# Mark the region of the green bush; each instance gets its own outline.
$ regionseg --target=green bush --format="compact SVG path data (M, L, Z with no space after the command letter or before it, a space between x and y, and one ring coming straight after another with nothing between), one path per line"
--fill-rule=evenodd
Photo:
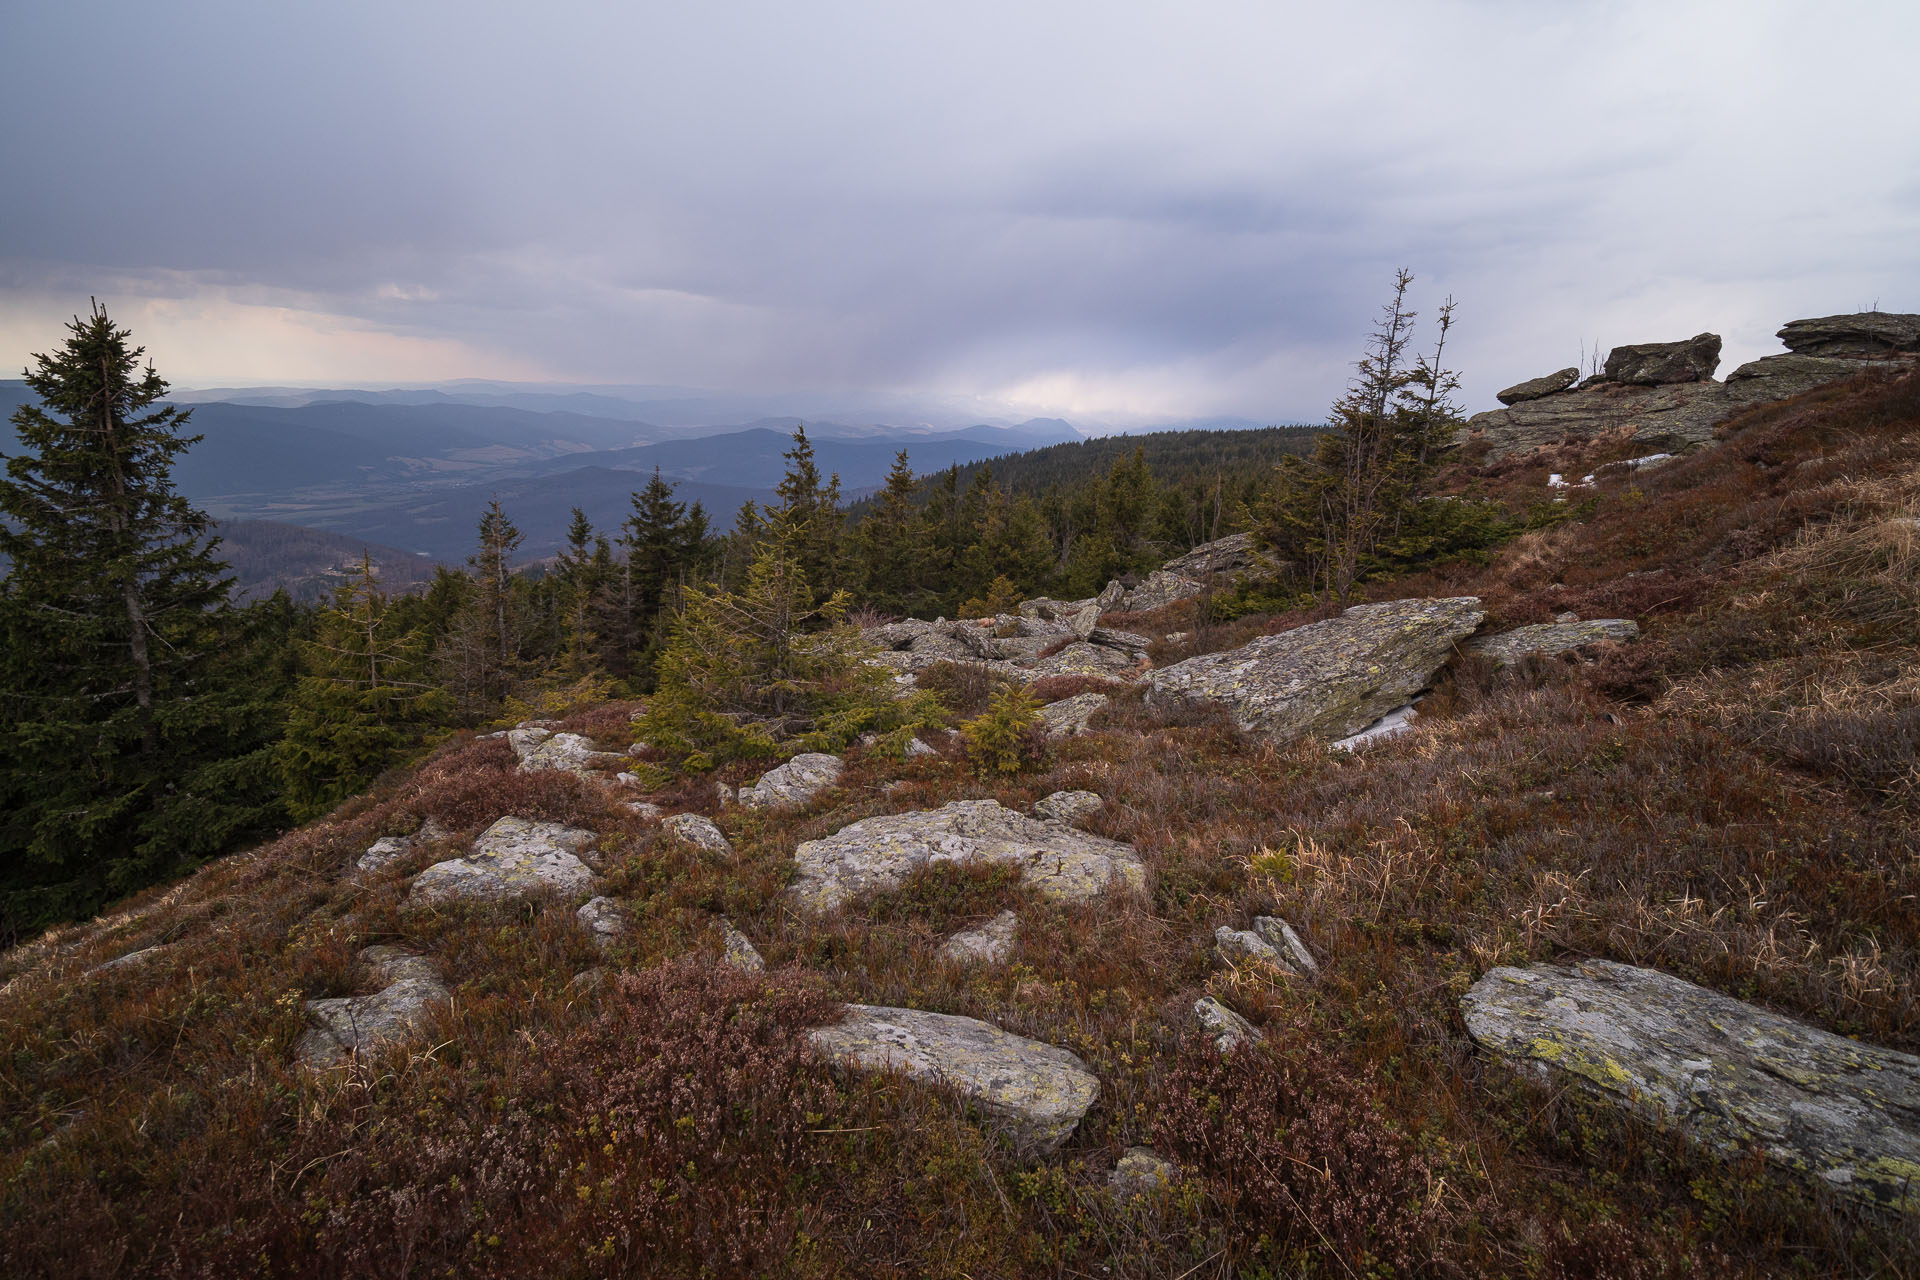
M1047 756L1045 735L1039 717L1040 704L1026 687L1013 687L993 695L984 713L960 726L968 756L977 771L984 776L1011 775L1040 766Z

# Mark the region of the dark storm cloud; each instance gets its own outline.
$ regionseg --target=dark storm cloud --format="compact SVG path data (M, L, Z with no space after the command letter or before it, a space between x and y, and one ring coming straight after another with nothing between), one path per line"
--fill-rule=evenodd
M1785 318L1871 303L1920 310L1913 226L1920 138L1902 86L1920 20L1908 5L1867 6L1845 20L1782 4L1408 3L1366 6L1105 4L325 5L13 5L0 220L0 335L16 346L97 292L142 315L195 378L527 376L776 389L921 389L1016 398L1028 407L1103 417L1226 412L1276 419L1316 414L1338 385L1395 265L1415 267L1423 309L1451 291L1463 306L1458 351L1472 396L1576 359L1578 345L1726 332L1730 358L1759 353Z

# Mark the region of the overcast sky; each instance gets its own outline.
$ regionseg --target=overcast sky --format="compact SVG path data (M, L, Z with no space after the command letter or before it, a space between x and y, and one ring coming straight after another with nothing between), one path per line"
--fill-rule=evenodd
M7 0L0 116L0 349L9 377L95 294L129 325L175 384L420 382L465 377L779 391L885 390L974 396L1017 412L1126 422L1228 413L1264 421L1318 419L1343 381L1396 266L1411 267L1423 316L1449 293L1460 307L1451 358L1476 409L1506 384L1577 362L1585 345L1724 334L1731 365L1778 348L1772 333L1787 319L1872 307L1920 312L1920 115L1912 96L1920 4L1520 0L1331 4L1016 0L727 3L99 3Z

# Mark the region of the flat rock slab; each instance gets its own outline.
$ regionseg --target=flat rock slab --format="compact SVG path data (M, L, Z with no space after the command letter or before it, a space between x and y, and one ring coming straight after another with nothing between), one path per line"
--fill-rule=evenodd
M1356 606L1339 616L1257 639L1238 649L1195 657L1150 673L1147 701L1160 706L1223 705L1242 730L1284 743L1312 734L1338 739L1358 733L1420 692L1485 617L1477 597L1405 600Z
M518 758L520 772L561 771L584 777L597 777L603 770L617 766L624 761L619 754L598 751L589 739L577 734L555 733L544 726L528 723L507 732L506 738Z
M1605 641L1626 642L1636 640L1640 634L1638 624L1626 619L1597 619L1525 626L1488 636L1475 637L1464 646L1467 650L1487 655L1499 666L1514 665L1529 656L1554 656Z
M937 952L939 958L950 962L964 964L1003 964L1010 954L1017 934L1017 915L1011 910L1003 912L975 929L958 932L947 938Z
M372 965L376 978L388 984L372 995L306 1001L313 1023L296 1045L295 1056L297 1063L316 1070L340 1066L357 1056L366 1057L424 1030L437 1010L452 999L431 961L388 947L373 947L361 952L361 958Z
M1054 654L1037 660L1023 674L1034 679L1056 676L1090 676L1108 679L1126 679L1137 665L1135 658L1123 650L1076 640Z
M1139 893L1145 889L1145 870L1134 846L1072 829L1063 824L1029 818L990 800L954 801L941 808L864 819L821 839L800 843L794 855L799 874L790 892L806 907L831 911L861 892L896 889L920 866L938 862L1010 864L1021 868L1023 880L1054 900L1081 901L1097 898L1115 884Z
M839 757L824 753L802 753L765 774L752 786L742 786L736 800L744 807L754 809L803 806L825 790L837 785L845 769Z
M1066 1140L1098 1096L1099 1082L1078 1056L1064 1049L1013 1034L978 1019L901 1008L849 1005L844 1022L810 1031L810 1042L838 1066L865 1071L898 1071L918 1082L945 1085L1011 1125L1023 1141L1050 1152Z
M1092 716L1111 705L1111 697L1105 693L1085 692L1044 706L1040 712L1041 722L1048 737L1074 736L1088 730Z
M1466 1026L1478 1044L1550 1077L1563 1076L1720 1152L1756 1147L1777 1163L1859 1201L1907 1212L1920 1211L1920 1058L1840 1037L1656 971L1596 959L1572 966L1491 969L1462 1000Z
M476 839L468 855L427 866L414 880L410 901L417 905L463 899L498 900L549 890L565 894L589 892L594 876L582 858L597 837L593 831L515 817L502 817Z
M1504 406L1542 398L1565 390L1571 387L1579 380L1580 374L1578 367L1568 367L1554 373L1522 382L1496 393L1496 397Z

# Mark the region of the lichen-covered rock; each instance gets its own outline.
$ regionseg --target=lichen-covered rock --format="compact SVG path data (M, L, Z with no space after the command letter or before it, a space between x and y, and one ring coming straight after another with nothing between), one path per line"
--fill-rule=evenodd
M858 893L897 889L916 868L938 862L1010 864L1021 869L1023 879L1051 899L1070 901L1092 900L1116 885L1134 891L1145 890L1145 870L1133 846L1025 816L989 800L955 801L940 809L874 817L858 821L825 838L800 843L794 855L798 874L790 892L803 904L817 910L833 910Z
M596 945L604 948L615 943L628 927L627 916L616 901L604 896L594 896L576 911L576 919L589 933Z
M750 940L729 920L723 917L718 922L722 948L721 962L746 972L762 972L766 967L764 959Z
M1222 1053L1244 1044L1264 1041L1264 1034L1244 1018L1211 995L1199 998L1193 1007L1194 1017L1204 1031L1214 1037L1216 1049Z
M414 879L410 900L414 905L429 905L457 899L496 900L549 890L567 894L590 891L594 874L583 860L597 837L593 831L515 817L500 818L476 839L467 855L430 865Z
M712 820L701 815L682 813L667 818L662 824L663 830L684 841L708 852L723 856L730 856L734 850L724 834Z
M1116 1197L1127 1199L1159 1192L1171 1186L1175 1167L1150 1147L1135 1146L1129 1148L1109 1175L1109 1188Z
M1086 692L1044 706L1040 712L1041 723L1048 737L1073 736L1088 730L1091 716L1111 705L1110 695L1096 692Z
M375 841L356 862L357 870L370 873L382 870L415 849L433 841L446 838L448 833L430 816L411 836L386 836Z
M1222 924L1215 931L1217 957L1224 963L1236 967L1249 963L1265 966L1283 975L1292 975L1294 971L1291 965L1267 939L1252 930L1236 930Z
M809 1032L810 1042L838 1066L863 1071L898 1071L915 1081L946 1086L1009 1124L1020 1139L1043 1152L1051 1152L1067 1139L1099 1094L1098 1081L1081 1059L1067 1050L1013 1034L978 1019L900 1008L849 1004L844 1021Z
M1052 792L1034 804L1033 809L1036 816L1070 825L1076 825L1086 818L1100 811L1106 802L1095 792L1082 790Z
M1089 643L1122 651L1133 659L1145 654L1153 642L1148 636L1102 627L1092 628L1088 636Z
M1777 1163L1854 1199L1910 1213L1920 1208L1920 1058L1843 1038L1657 971L1593 959L1573 966L1496 967L1475 983L1462 1000L1467 1030L1480 1045L1552 1078L1568 1079L1721 1152L1755 1148Z
M1578 367L1569 367L1554 373L1522 382L1496 393L1496 397L1502 404L1510 406L1521 402L1539 399L1569 389L1579 380L1580 373Z
M751 809L804 806L822 792L838 784L845 770L842 761L831 754L811 752L799 754L764 775L751 787L743 786L737 796L738 804Z
M1121 650L1077 640L1054 654L1037 661L1021 674L1031 679L1039 679L1051 676L1093 676L1108 679L1127 679L1137 666L1135 657Z
M658 803L643 801L625 802L623 807L629 812L644 821L659 821L664 815L664 809Z
M337 1067L356 1057L367 1057L425 1029L437 1009L450 1001L450 994L430 961L388 946L364 949L360 957L372 966L376 979L387 985L372 995L306 1001L307 1008L315 1024L304 1033L294 1049L297 1063L312 1069Z
M1143 612L1199 596L1207 590L1206 584L1196 579L1163 570L1154 570L1144 581L1127 593L1121 605L1126 611Z
M1920 314L1866 312L1792 321L1779 330L1777 335L1790 352L1813 356L1879 356L1892 353L1920 351Z
M1465 644L1465 649L1485 655L1501 667L1515 664L1530 656L1554 656L1606 641L1628 642L1639 638L1638 623L1622 619L1597 619L1591 620L1528 625L1492 635L1476 637Z
M1148 702L1160 706L1222 704L1242 730L1285 742L1312 734L1338 739L1358 732L1426 687L1437 670L1452 656L1456 643L1470 635L1485 616L1476 597L1407 600L1355 606L1339 616L1257 639L1238 649L1192 658L1149 674Z
M585 777L596 777L605 770L618 767L624 760L619 754L598 751L589 739L577 734L555 733L538 723L528 722L509 731L506 736L519 761L518 767L521 772L562 771Z
M1612 348L1604 365L1604 377L1611 382L1644 385L1662 385L1709 380L1719 363L1722 339L1713 333L1701 333L1690 339L1676 342L1635 344Z
M1277 917L1259 916L1254 919L1253 932L1268 943L1276 952L1287 959L1299 970L1309 975L1318 976L1319 965L1300 937L1285 920Z
M1017 932L1017 915L1011 910L1003 912L976 928L955 933L945 940L936 955L949 962L998 964L1004 962L1010 954Z
M1250 533L1239 533L1202 544L1181 556L1168 560L1162 567L1163 572L1186 580L1203 582L1212 576L1237 574L1253 569L1265 569L1271 565L1267 557L1255 548Z

